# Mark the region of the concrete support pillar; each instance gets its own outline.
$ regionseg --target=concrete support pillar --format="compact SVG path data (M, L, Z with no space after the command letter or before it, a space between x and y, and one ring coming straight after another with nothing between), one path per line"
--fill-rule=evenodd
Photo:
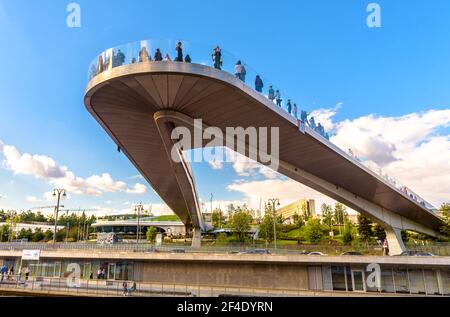
M200 248L201 246L201 229L199 228L193 228L192 233L192 240L191 247L194 248Z
M406 248L403 242L401 235L401 229L392 227L386 227L385 230L386 234L386 238L388 242L389 251L389 255L396 255L401 253L406 250Z

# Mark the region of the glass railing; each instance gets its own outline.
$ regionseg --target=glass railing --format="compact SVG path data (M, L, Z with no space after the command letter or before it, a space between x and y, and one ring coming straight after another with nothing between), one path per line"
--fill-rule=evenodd
M276 105L308 127L308 131L313 131L329 141L329 135L325 130L322 124L309 116L307 112L299 107L294 99L285 91L276 86L270 79L257 72L243 60L235 56L217 45L209 45L195 44L185 41L163 40L154 39L130 43L111 48L98 55L90 64L88 78L90 80L100 74L113 68L136 63L145 62L154 62L177 61L180 57L183 63L194 63L216 68L231 74L242 80L247 86L262 94ZM176 47L181 44L182 53L178 54Z
M369 159L363 158L359 156L350 149L348 149L347 154L354 159L361 163L366 167L390 184L396 188L404 194L411 199L415 201L422 206L430 210L434 210L436 208L405 185L393 177L388 174L384 171L378 166L373 165Z
M217 45L211 45L193 44L187 41L152 39L125 44L111 48L101 53L90 63L88 77L89 81L98 75L104 72L120 66L144 62L149 63L162 63L170 61L199 64L215 68L231 74L242 80L246 85L264 96L288 114L298 120L300 128L316 135L329 142L330 136L322 124L313 117L305 110L299 108L291 95L276 85L268 78L257 72L243 60L235 56ZM404 185L369 165L364 165L404 193L410 198L429 209L435 208ZM362 163L365 163L353 153L347 152L348 155ZM176 49L181 46L181 51Z

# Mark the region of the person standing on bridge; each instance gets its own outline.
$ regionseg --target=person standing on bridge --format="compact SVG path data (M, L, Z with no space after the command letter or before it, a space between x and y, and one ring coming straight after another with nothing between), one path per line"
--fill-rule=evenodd
M262 93L262 90L264 86L263 82L259 75L256 75L255 82L255 90L261 93Z
M273 102L275 98L275 92L272 85L269 86L268 95L268 99L272 101Z
M183 58L182 43L180 42L178 42L175 49L177 53L177 56L174 60L174 61L183 62Z
M143 46L140 51L139 54L139 62L145 62L151 60L150 56L149 55L146 47L144 46Z
M234 67L235 71L235 76L242 81L245 82L246 70L244 66L242 64L240 60L238 60Z
M293 114L296 119L298 119L297 115L298 107L297 109L297 105L298 104L294 103L293 108Z
M275 97L277 106L281 108L282 107L282 103L281 105L282 101L281 94L279 90L276 90Z
M168 52L165 56L164 60L162 61L171 61L171 59L169 55L169 54Z
M307 119L308 113L306 111L302 110L301 111L301 116L300 120L305 123L307 123Z
M221 50L219 46L216 46L213 51L212 58L214 64L214 68L221 70L222 61L222 57Z
M287 109L289 114L291 114L292 108L291 100L289 99L288 98L287 105Z
M314 117L311 117L309 121L309 124L310 128L314 130L315 132L316 128L316 125Z
M162 59L162 54L159 48L157 48L154 56L154 60L157 61L162 61L163 57Z

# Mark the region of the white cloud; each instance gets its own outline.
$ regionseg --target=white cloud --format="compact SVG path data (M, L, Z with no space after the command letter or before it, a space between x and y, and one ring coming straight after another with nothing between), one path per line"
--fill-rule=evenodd
M142 194L147 192L147 187L145 185L138 183L137 183L130 189L126 189L126 193L131 194Z
M145 185L137 183L130 189L125 182L113 180L109 173L103 173L100 175L93 175L86 178L78 177L71 171L67 167L58 165L56 161L50 157L39 155L31 155L27 153L21 154L14 146L4 145L0 140L0 153L3 153L5 159L3 162L4 167L9 170L18 175L31 175L39 179L43 179L53 186L63 188L70 192L77 194L82 194L92 196L100 196L105 192L124 192L132 194L139 193L145 193L147 189Z
M352 120L346 120L336 123L332 121L340 105L339 103L334 109L320 109L312 114L317 116L316 121L335 129L335 136L330 140L345 151L349 148L375 170L379 170L407 186L429 202L437 206L446 201L450 201L450 135L439 136L437 129L450 126L450 110L432 110L420 113L414 113L398 117L384 117L372 115L365 116ZM281 178L279 174L273 171L271 176L265 175L261 164L251 161L245 158L239 158L232 164L238 175L246 177L261 173L267 180L237 181L228 186L229 190L242 193L252 208L258 207L260 198L266 200L274 195L281 200L282 205L287 204L301 198L312 198L316 200L317 210L322 203L335 204L334 200L320 193L294 181ZM319 119L321 114L325 121Z
M445 110L433 110L396 117L384 117L373 115L364 116L356 119L339 122L335 126L335 135L330 140L344 150L351 148L354 153L365 161L374 166L378 166L386 174L407 186L419 195L436 206L450 199L450 135L439 136L439 129L450 126L450 109Z
M330 131L334 129L334 123L332 120L333 117L337 112L343 104L342 102L339 102L335 107L330 109L328 108L322 108L314 110L311 114L309 114L308 118L314 117L316 123L321 123L322 125L325 129L325 131Z
M227 190L239 192L244 195L246 201L251 208L255 209L259 209L261 198L263 203L272 198L279 198L281 206L289 204L303 198L312 199L316 200L316 211L319 212L321 203L325 203L333 205L336 201L296 181L289 179L268 179L245 182L235 182L227 186Z
M27 196L26 199L26 201L32 203L40 202L43 200L39 198L38 198L35 196Z

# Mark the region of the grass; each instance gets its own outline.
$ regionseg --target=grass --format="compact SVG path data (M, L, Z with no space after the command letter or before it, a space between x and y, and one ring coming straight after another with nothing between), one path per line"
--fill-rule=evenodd
M157 217L156 217L151 220L153 221L180 221L180 218L176 215L162 215Z
M296 229L292 230L287 233L286 234L287 237L292 238L300 238L301 236L302 230L300 229Z

